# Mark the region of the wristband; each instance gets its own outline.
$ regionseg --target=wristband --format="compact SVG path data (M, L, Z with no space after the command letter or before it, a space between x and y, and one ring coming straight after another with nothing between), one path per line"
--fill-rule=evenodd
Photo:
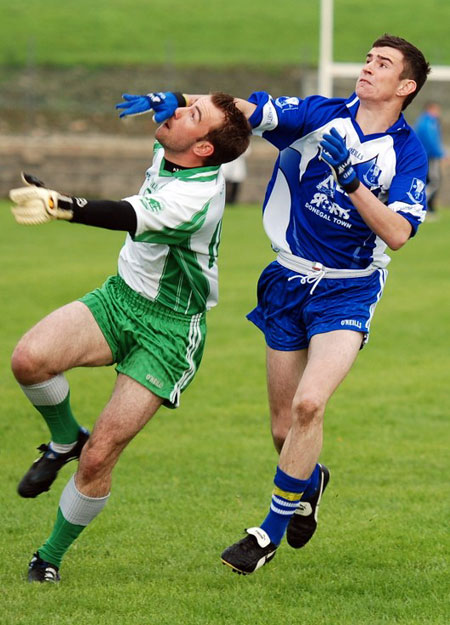
M183 94L180 92L172 92L176 99L179 107L184 107L188 106L187 101L187 97Z
M360 181L358 177L355 177L350 183L346 184L339 183L346 193L350 194L357 190L360 185Z

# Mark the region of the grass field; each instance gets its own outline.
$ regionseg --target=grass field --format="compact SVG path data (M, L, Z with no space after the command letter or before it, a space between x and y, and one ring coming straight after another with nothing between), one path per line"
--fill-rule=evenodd
M15 225L4 201L0 206L1 264L0 392L2 398L0 476L0 504L2 512L0 550L2 625L238 625L382 625L446 625L449 621L448 453L449 287L448 242L450 238L450 214L443 211L439 221L423 225L418 237L395 255L387 288L374 320L371 340L328 408L323 460L331 469L331 481L321 508L321 525L312 543L298 553L283 544L274 561L251 577L238 577L219 563L220 551L240 537L245 527L260 523L268 506L276 458L269 438L262 337L243 317L253 303L257 275L271 255L257 207L243 206L227 210L221 254L221 303L209 316L209 334L203 366L177 412L163 409L126 450L116 470L112 497L105 511L80 538L64 560L60 586L27 585L25 575L28 558L50 531L61 491L74 466L67 466L51 491L34 500L21 500L14 492L19 479L34 457L34 447L48 439L42 419L33 413L9 372L9 356L20 334L44 314L98 285L115 267L122 234L58 223L29 229ZM116 374L109 368L69 372L74 408L83 425L91 426L110 392Z
M0 0L0 59L3 64L23 66L32 63L68 66L75 64L97 65L155 64L159 63L208 66L259 65L271 67L316 63L318 54L319 0L284 0L280 3L264 0L257 3L228 0L224 2L207 2L203 0L168 0L161 2L142 0L69 0L18 0L14 2ZM422 48L434 64L450 64L450 42L447 31L450 15L450 4L442 0L396 0L379 0L375 3L363 3L359 0L335 0L335 54L338 61L358 61L363 58L371 41L386 31L409 38Z

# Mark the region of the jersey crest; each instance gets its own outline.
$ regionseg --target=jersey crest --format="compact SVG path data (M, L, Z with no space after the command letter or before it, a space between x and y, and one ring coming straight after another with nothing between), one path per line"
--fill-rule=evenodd
M382 172L381 168L377 164L377 158L379 157L375 157L369 161L360 164L358 169L358 173L363 181L370 189L375 188L380 186L379 181Z
M282 112L289 110L296 109L299 105L300 101L298 97L279 97L276 101L276 103L280 108Z
M417 178L413 178L410 189L407 194L412 201L416 203L423 203L424 197L425 183L421 180Z

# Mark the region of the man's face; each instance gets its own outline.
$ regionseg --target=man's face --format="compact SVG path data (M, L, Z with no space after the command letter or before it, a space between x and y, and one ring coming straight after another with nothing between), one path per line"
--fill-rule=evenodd
M404 68L402 52L394 48L386 47L377 47L370 50L366 58L366 62L361 71L356 86L356 93L361 100L377 102L385 102L395 99L398 90L401 86L403 82L400 78Z
M192 106L177 108L173 116L156 129L155 138L170 152L178 153L185 152L210 131L220 126L224 121L224 113L213 104L210 96L205 96L198 99Z

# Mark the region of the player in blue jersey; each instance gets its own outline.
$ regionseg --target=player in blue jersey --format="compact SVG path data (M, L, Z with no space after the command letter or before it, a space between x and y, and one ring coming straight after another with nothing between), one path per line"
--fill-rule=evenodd
M375 41L357 80L355 92L346 100L312 96L302 100L296 97L274 98L260 91L237 103L248 118L255 134L259 134L280 150L266 194L263 209L263 223L277 257L263 272L258 283L258 305L247 317L263 331L267 346L267 379L274 445L280 454L269 513L259 526L248 529L245 537L224 551L221 560L238 573L250 574L273 558L286 530L288 544L297 549L307 544L316 530L319 505L330 476L327 468L318 463L323 437L323 417L328 400L346 376L368 336L374 310L383 292L389 259L384 250L398 250L415 234L426 213L425 189L427 158L419 141L401 113L423 86L430 68L421 51L403 39L386 34ZM144 103L138 97L126 104L135 112Z

